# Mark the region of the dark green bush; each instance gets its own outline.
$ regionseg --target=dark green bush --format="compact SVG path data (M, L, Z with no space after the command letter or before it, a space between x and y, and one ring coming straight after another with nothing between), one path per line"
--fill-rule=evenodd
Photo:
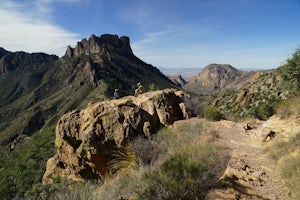
M280 67L278 70L281 76L285 82L287 87L290 89L295 89L295 87L298 91L300 87L300 48L297 48L295 52L293 53L291 58L287 59L287 63Z
M207 106L204 110L204 117L207 119L214 121L218 121L222 119L223 119L223 114L216 108L212 106Z
M273 105L267 104L262 104L262 105L255 109L254 113L254 117L259 119L262 120L266 120L274 114L275 114L275 110Z
M216 169L214 164L209 164L206 159L200 160L205 163L203 163L190 159L187 155L181 154L177 154L168 158L162 165L159 170L153 171L146 174L145 179L149 184L143 194L140 194L141 199L156 199L158 200L163 199L167 200L180 199L184 200L197 199L203 199L209 190L211 188L216 185L217 179L219 173Z
M12 199L15 197L19 198L23 198L25 192L32 188L32 186L40 182L44 173L47 160L53 155L55 151L54 144L54 125L53 127L45 128L40 131L35 133L31 136L29 140L23 141L27 143L22 145L24 146L11 152L6 159L3 159L1 164L2 168L0 171L0 199Z

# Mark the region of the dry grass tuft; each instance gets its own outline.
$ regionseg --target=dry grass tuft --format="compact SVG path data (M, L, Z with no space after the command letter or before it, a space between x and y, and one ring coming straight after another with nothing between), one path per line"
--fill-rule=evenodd
M267 148L266 151L272 159L274 159L278 164L279 171L281 176L284 180L286 185L290 190L291 191L290 196L291 199L300 199L300 148L299 150L300 142L300 133L298 133L287 141L278 141L273 145Z

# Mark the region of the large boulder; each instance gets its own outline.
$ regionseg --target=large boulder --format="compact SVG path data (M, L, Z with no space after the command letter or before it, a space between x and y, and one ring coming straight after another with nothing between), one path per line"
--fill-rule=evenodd
M163 90L145 93L137 97L129 96L119 99L89 104L85 110L74 110L62 116L59 121L56 127L56 138L55 143L57 151L55 156L49 159L47 163L46 171L43 178L44 182L51 182L51 177L60 176L65 176L73 180L88 179L97 179L101 175L105 174L108 170L107 164L112 158L111 153L129 145L132 140L138 136L141 136L149 138L163 127L171 125L174 121L184 119L188 117L183 100L183 92L173 89L167 89Z

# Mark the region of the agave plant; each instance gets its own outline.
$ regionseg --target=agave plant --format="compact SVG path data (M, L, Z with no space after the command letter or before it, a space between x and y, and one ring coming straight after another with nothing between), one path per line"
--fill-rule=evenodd
M108 163L108 168L112 173L116 172L120 170L125 170L137 167L139 165L139 161L137 157L134 152L130 146L125 146L127 147L122 147L116 150L113 150L111 154L112 158Z

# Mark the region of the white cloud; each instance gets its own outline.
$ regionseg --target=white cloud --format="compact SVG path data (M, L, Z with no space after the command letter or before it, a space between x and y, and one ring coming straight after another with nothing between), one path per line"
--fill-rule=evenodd
M204 57L202 56L207 54L207 49L211 48L211 44L207 44L204 39L207 37L212 37L219 27L210 22L207 18L195 22L182 24L170 25L156 32L152 32L147 34L141 39L133 43L132 47L137 56L141 57L145 61L155 65L166 67L174 66L177 67L196 67L202 66L202 63L206 61L211 54Z
M72 3L80 2L82 0L34 0L32 1L31 1L33 6L34 6L36 11L38 15L41 15L38 17L46 17L45 20L51 18L51 13L53 10L52 4L55 3L59 2Z
M147 34L140 40L134 42L132 46L133 50L138 57L147 62L159 67L198 67L200 68L212 63L229 64L239 68L275 68L284 58L284 52L277 53L278 49L289 49L288 45L283 46L280 44L266 46L263 48L256 45L251 46L240 44L240 42L235 43L224 41L214 41L204 42L207 35L211 36L219 28L206 26L202 29L194 30L192 34L193 29L192 26L183 26L180 28L175 26L169 27L161 31Z
M42 52L62 56L66 49L67 45L72 45L79 40L79 35L68 31L58 26L50 20L45 19L51 19L51 3L55 1L73 2L79 0L37 0L30 3L26 2L22 4L4 0L1 4L0 11L0 46L10 51Z

